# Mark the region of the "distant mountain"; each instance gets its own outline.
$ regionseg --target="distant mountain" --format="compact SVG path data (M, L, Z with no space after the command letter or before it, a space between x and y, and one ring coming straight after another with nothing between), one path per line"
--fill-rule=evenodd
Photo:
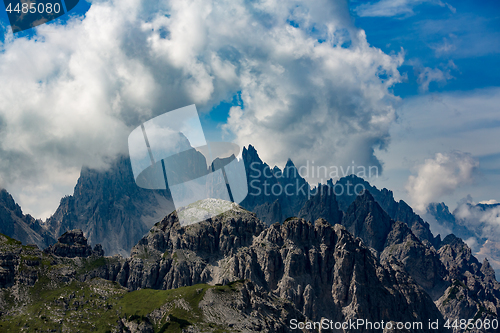
M107 254L120 254L127 257L132 248L151 227L174 209L169 190L148 190L138 187L134 180L129 158L124 155L115 160L106 171L83 168L73 194L63 198L57 210L47 221L47 228L57 237L69 230L77 228L82 230L92 245L100 243ZM250 146L242 151L249 184L249 196L240 204L245 208L257 212L262 219L268 223L280 222L291 216L297 216L306 200L306 194L309 186L290 160L283 171L277 168L272 169L260 159L254 147ZM276 184L280 185L274 187L275 196L271 188ZM284 188L293 195L286 195Z
M449 230L449 233L452 233L456 236L466 240L472 237L477 238L478 235L472 230L468 229L467 225L461 225L454 215L450 212L448 207L445 203L441 202L442 203L430 203L427 208L427 214L435 218L436 222L439 224L442 229ZM487 240L480 237L479 243L483 243Z
M156 191L141 189L135 184L128 156L121 156L106 171L83 168L73 194L63 198L57 211L47 220L47 227L56 237L75 228L82 229L92 245L101 243L106 253L127 256L131 249L142 236L148 232L152 225L174 209L169 190ZM249 193L240 205L246 209L255 212L259 218L267 224L283 221L291 217L301 217L312 220L322 217L332 224L340 223L341 215L356 198L355 189L367 189L382 208L393 220L405 222L421 241L427 242L437 248L441 239L433 236L428 225L403 201L396 202L391 191L385 189L379 190L361 178L353 175L341 178L335 184L330 180L327 185L332 189L328 191L317 191L326 187L320 184L313 188L301 176L292 161L288 160L283 170L277 167L272 168L261 160L255 148L251 145L241 151L247 177ZM326 196L321 192L330 193Z
M333 188L327 185L319 185L315 189L315 194L311 196L311 198L305 202L298 214L298 217L310 221L315 221L320 218L324 219L333 225L341 223L343 215L343 212L339 208L336 196L333 191Z
M130 160L126 155L117 158L106 171L83 168L72 195L62 198L57 210L46 222L47 226L57 237L72 229L81 229L92 245L100 243L107 254L120 254L128 257L130 250L154 224L174 209L168 190L146 190L137 186L133 177Z
M245 164L249 193L243 202L241 202L241 206L248 210L256 212L260 218L267 222L270 216L274 218L281 217L277 220L269 221L269 223L276 222L283 222L286 218L297 216L304 203L307 201L310 187L304 178L301 177L297 169L291 160L288 160L283 170L277 167L272 168L261 160L255 148L250 144L248 148L244 147L242 153L242 157Z
M14 200L10 194L5 189L0 189L0 233L22 241L25 244L35 244L43 249L56 241L51 232L45 228L41 220L37 220L28 214L24 215L21 208Z
M245 163L249 185L249 196L240 204L246 209L256 212L258 217L270 224L270 218L275 218L274 222L281 222L290 217L301 216L300 210L304 209L312 214L312 205L320 205L320 200L324 206L327 202L319 197L314 199L317 190L325 186L320 184L314 189L310 189L310 185L300 175L292 161L288 161L283 171L277 167L272 168L262 161L254 147L243 148L243 158ZM325 184L334 189L326 192L333 194L335 203L327 204L336 208L317 207L313 209L319 210L330 209L346 212L349 206L356 198L360 191L365 189L370 192L374 199L393 220L406 223L419 239L432 245L437 248L441 241L440 236L434 237L430 229L430 225L414 212L411 207L402 200L396 203L392 191L385 189L380 190L373 186L363 179L353 175L338 179L334 184L331 179ZM333 224L340 222L339 216L331 217L320 214L316 217L322 217ZM309 200L319 200L316 204ZM281 220L275 219L281 216Z
M422 241L432 245L437 248L442 240L438 234L435 238L431 231L429 224L423 220L420 216L416 214L408 204L402 200L396 202L393 195L393 192L385 188L380 190L375 187L370 185L367 181L354 175L351 175L340 179L334 184L329 180L328 185L344 190L335 190L335 193L339 193L337 200L342 211L346 211L350 204L355 201L358 194L354 191L357 187L358 191L367 190L372 195L374 199L389 216L393 220L403 222L407 224L415 235ZM349 193L347 189L351 189Z
M427 214L435 219L435 223L442 229L447 230L452 234L468 242L475 256L482 260L488 258L491 265L500 276L500 226L499 221L500 217L500 204L476 204L469 202L465 202L458 205L458 207L451 213L445 203L431 203L427 208Z

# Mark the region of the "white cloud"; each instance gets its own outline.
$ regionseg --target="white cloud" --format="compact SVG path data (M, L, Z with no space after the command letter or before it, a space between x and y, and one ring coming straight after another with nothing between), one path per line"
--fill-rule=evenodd
M422 92L426 92L429 90L429 86L431 82L436 82L444 85L449 80L454 78L451 74L451 70L456 70L458 69L454 62L450 60L446 63L441 63L437 68L424 67L418 59L410 59L407 63L412 66L413 66L415 74L417 77L417 82L419 85L419 90Z
M494 199L489 199L491 200L486 200L478 202L481 204L490 205L497 204L498 202L498 201Z
M420 86L421 91L426 92L429 90L429 84L432 82L445 82L448 80L453 78L448 71L443 71L437 68L433 68L425 67L418 75L417 82Z
M460 204L453 212L458 224L465 226L470 230L474 231L478 237L485 238L495 242L500 242L500 206L494 204L490 205L488 204L476 205L469 202Z
M489 88L469 91L434 93L405 98L401 105L397 110L398 120L390 127L391 143L388 151L378 151L377 155L384 163L384 175L371 183L379 187L386 187L394 191L396 198L411 202L410 198L404 188L411 173L411 168L439 152L447 152L455 150L471 152L474 158L480 161L479 174L473 183L457 188L453 194L441 199L453 210L456 206L457 201L469 194L479 201L495 198L498 200L498 184L500 180L500 148L498 144L500 137L500 115L497 108L500 103L500 88Z
M415 14L414 9L417 6L425 3L442 7L447 7L453 14L457 10L452 6L439 0L382 0L373 3L371 2L357 6L355 10L358 15L362 17L382 17L405 16L410 16Z
M255 144L263 158L272 163L283 164L289 156L300 164L309 159L328 165L350 164L353 159L359 165L381 165L373 153L375 148L386 146L389 140L388 129L395 116L393 104L398 101L388 89L401 78L397 69L403 61L403 54L387 55L367 43L364 31L353 26L346 2L267 1L249 2L241 0L221 1L179 0L152 2L136 0L94 1L84 18L75 18L65 26L51 24L38 27L38 35L33 39L6 37L0 59L0 183L14 194L24 208L40 217L55 209L61 196L70 192L81 166L106 167L106 157L126 151L127 136L140 122L174 109L195 103L203 113L241 91L242 106L233 108L225 129L234 135L238 144Z
M427 205L432 202L438 201L443 196L451 194L460 186L471 182L475 171L480 164L469 154L457 151L445 154L441 153L437 153L433 159L426 159L424 163L416 167L417 175L412 175L408 178L408 182L406 188L409 193L410 199L415 209L420 212L425 212Z

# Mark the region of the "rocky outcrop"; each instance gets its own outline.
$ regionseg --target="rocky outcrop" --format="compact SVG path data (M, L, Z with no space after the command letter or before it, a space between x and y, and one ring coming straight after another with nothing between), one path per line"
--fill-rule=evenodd
M356 199L348 208L342 220L342 224L350 233L356 237L360 237L364 241L366 245L374 249L379 252L382 252L388 235L391 230L393 222L387 213L381 208L368 191L365 191L356 198Z
M240 280L250 280L259 288L293 304L306 317L317 321L324 317L336 321L360 318L375 321L384 320L425 321L443 318L429 297L396 262L381 263L359 239L354 239L345 228L339 225L334 226L322 219L317 220L314 224L298 218L289 219L282 224L274 224L267 228L251 213L235 205L233 210L198 224L182 227L177 223L175 212L153 227L150 233L141 240L132 252L132 256L124 263L116 277L117 281L131 290L142 288L170 289L198 283L223 284Z
M0 234L0 244L3 245L4 251L0 251L0 288L7 288L13 286L16 278L16 271L19 264L20 256L19 257L20 252L19 248L20 242L13 239L4 235Z
M90 245L87 244L87 240L84 236L82 230L76 229L65 233L59 238L57 243L48 247L44 251L59 257L75 258L76 257L88 257L92 255L99 256L103 256L104 252L101 245L99 244L96 245L93 251Z
M485 320L499 319L500 315L499 311L500 307L500 284L495 278L495 273L486 259L482 264L472 255L471 250L463 241L453 235L449 235L444 240L439 252L441 260L449 273L448 279L451 284L441 297L436 303L441 312L445 315L445 318L452 321L465 318ZM475 329L470 332L482 332L485 330ZM460 332L457 328L454 332Z
M381 260L394 259L398 260L402 265L407 273L435 300L442 296L445 290L450 284L447 278L448 272L440 260L439 256L435 249L421 242L412 232L406 224L398 221L393 223L391 230L387 237L383 252L381 254Z
M294 332L290 327L291 320L304 321L306 318L291 302L277 298L250 281L243 281L229 284L232 293L225 292L221 293L218 288L208 289L199 305L199 307L207 321L220 323L229 327L236 332ZM203 332L196 329L194 332Z
M399 221L395 222L380 206L368 191L363 191L349 207L341 223L355 236L361 238L366 245L375 250L382 261L396 260L407 273L430 295L433 300L437 300L449 285L446 281L446 270L434 248L424 243L415 236L407 224Z

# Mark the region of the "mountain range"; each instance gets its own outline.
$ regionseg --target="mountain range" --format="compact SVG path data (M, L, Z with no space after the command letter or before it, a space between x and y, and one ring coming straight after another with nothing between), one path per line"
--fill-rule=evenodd
M136 187L127 157L121 157L106 171L83 169L73 195L63 198L55 214L44 223L26 215L7 192L3 190L0 203L0 220L5 236L0 236L0 328L4 331L65 331L69 330L115 332L292 332L292 322L316 322L326 319L339 323L362 319L369 322L423 323L422 329L399 330L403 332L463 332L460 326L445 328L443 324L471 318L475 323L499 321L500 285L488 260L478 261L470 247L461 239L452 234L443 238L433 235L428 224L403 201L395 201L391 191L374 187L364 180L353 175L312 187L299 175L292 161L288 161L284 169L271 168L261 160L253 146L243 149L250 194L240 205L210 199L188 206L195 212L207 205L229 205L230 210L194 225L181 226L171 203L169 191L148 191ZM376 332L365 326L330 331L337 332ZM335 190L347 187L361 189L357 193ZM287 191L265 192L273 185ZM480 327L467 332L494 332ZM436 321L440 323L437 329L427 327Z
M498 277L500 273L500 204L494 203L481 203L477 204L469 201L460 203L452 213L445 203L431 203L427 208L427 217L434 220L434 224L439 230L443 230L447 233L453 234L465 240L472 250L475 256L480 259L488 258Z

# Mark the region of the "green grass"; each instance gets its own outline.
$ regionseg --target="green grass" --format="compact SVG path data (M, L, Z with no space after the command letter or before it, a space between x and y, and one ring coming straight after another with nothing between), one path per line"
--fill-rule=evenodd
M14 315L4 315L0 317L0 332L45 332L49 331L62 332L63 325L75 332L111 332L121 318L125 318L130 321L152 323L155 332L182 332L182 329L192 325L196 325L209 331L226 332L227 328L215 323L205 323L199 304L208 289L212 289L219 293L228 293L236 291L238 285L243 281L238 281L222 286L213 286L205 284L183 287L171 290L159 290L145 289L128 292L116 283L97 278L89 282L82 282L75 280L69 283L56 283L45 274L61 265L54 265L48 270L40 266L38 282L28 289L31 296L31 302L21 308L19 313ZM106 263L106 258L88 258L83 264L82 271L87 271L100 267ZM161 308L166 304L170 304L163 318L154 324L148 316L155 310ZM174 305L181 300L188 304L189 309ZM42 261L47 260L43 255Z
M78 270L78 274L82 274L84 273L93 271L93 270L106 265L108 260L104 257L97 257L99 258L92 257L88 257L90 258L83 259L83 266Z
M108 308L109 303L116 303L123 292L111 283L109 288L103 289L115 289L114 295L105 299L100 298L91 285L73 280L70 284L51 289L51 280L45 276L41 276L35 285L30 290L33 302L27 306L23 314L14 317L10 316L0 318L0 332L18 332L25 326L29 332L38 332L54 330L61 333L62 326L60 320L74 331L87 332L93 331L100 332L105 332L116 325L119 315Z
M13 245L22 246L22 242L12 238L4 234L0 234L2 236L6 238L5 244L9 245Z
M183 298L190 306L192 310L190 311L186 311L182 309L174 309L174 315L177 314L180 318L192 316L196 317L201 315L198 305L207 290L214 287L204 284L190 286L169 290L162 290L144 289L127 293L116 305L120 307L122 312L132 315L137 315L141 316L146 315L168 302Z

